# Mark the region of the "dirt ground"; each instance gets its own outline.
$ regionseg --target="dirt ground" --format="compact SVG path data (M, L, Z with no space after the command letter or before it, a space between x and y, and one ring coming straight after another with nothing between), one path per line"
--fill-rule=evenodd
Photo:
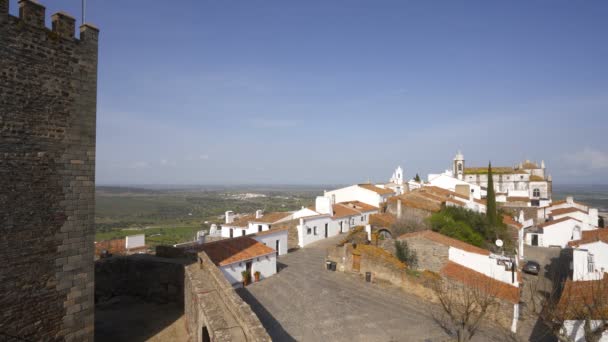
M164 304L148 303L136 298L123 296L114 298L108 302L96 305L95 314L95 340L116 342L127 341L175 341L179 342L188 340L183 314L183 307L173 303Z

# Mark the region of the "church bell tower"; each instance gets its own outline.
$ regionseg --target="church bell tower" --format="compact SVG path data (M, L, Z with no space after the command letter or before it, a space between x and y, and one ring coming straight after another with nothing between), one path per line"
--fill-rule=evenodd
M463 154L459 151L458 152L454 158L453 163L453 176L460 180L464 180L465 159L464 158Z

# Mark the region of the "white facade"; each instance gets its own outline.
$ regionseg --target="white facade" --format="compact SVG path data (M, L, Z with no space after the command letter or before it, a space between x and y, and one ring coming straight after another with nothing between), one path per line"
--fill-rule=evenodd
M332 223L333 221L329 215L317 215L312 217L300 218L300 223L297 227L298 235L298 243L300 247L304 247L309 244L329 237L334 236L340 233L338 226Z
M545 223L542 228L542 232L532 233L526 233L526 244L530 245L534 245L534 236L537 236L538 242L537 246L546 247L550 247L555 246L563 248L567 247L568 242L580 239L583 231L597 229L572 218L569 218L562 221Z
M283 255L288 253L288 231L284 229L284 230L269 231L260 235L253 236L254 239L261 243L278 251L278 255Z
M358 185L353 185L347 187L325 192L324 196L330 199L333 204L341 202L359 201L376 207L379 207L386 202L388 198L396 194L393 193L389 194L381 194L375 191L367 189Z
M146 246L145 245L145 234L140 234L138 235L126 236L125 247L127 249L138 248Z
M517 278L517 274L512 272L508 259L495 255L484 255L465 251L451 246L448 251L449 260L480 273L481 273L493 279L497 280L515 287L520 287Z
M274 252L273 253L251 259L233 263L228 265L219 266L219 268L230 283L234 285L242 282L243 281L241 272L245 271L247 262L252 262L251 271L252 280L256 271L260 271L260 279L264 279L276 274L276 256Z
M457 185L466 185L470 187L471 194L474 199L482 199L482 194L481 187L477 185L468 183L464 181L454 178L451 171L447 171L441 174L428 174L428 185L434 186L455 192Z
M585 224L590 226L597 227L599 218L597 209L590 209L588 213L580 211L576 211L557 215L551 215L555 220L565 217L571 217L583 222Z
M576 281L597 280L602 278L605 272L608 272L608 244L600 240L590 243L580 245L575 249L573 251L573 280Z

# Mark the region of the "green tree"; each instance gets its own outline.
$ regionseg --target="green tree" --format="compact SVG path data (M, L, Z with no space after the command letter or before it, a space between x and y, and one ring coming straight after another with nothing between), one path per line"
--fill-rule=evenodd
M395 251L396 257L410 267L415 269L417 267L418 263L417 255L415 251L409 248L409 246L406 241L395 240Z
M418 173L417 173L414 179L416 182L421 183L421 179Z
M488 173L487 196L486 195L487 202L487 211L486 215L490 226L495 227L497 226L498 222L496 202L496 197L494 188L492 168L490 161L488 168Z

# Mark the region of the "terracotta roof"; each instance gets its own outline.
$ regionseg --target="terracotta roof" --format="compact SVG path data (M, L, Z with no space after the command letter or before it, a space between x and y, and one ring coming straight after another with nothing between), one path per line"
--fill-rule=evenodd
M270 254L275 253L275 250L261 243L250 237L239 237L211 242L201 245L201 249L206 252L210 259L218 266L222 266Z
M530 181L545 181L545 179L543 177L535 175L531 175L529 178Z
M381 188L376 186L372 184L358 184L359 187L372 191L373 191L381 195L387 195L396 193L393 190Z
M336 218L347 217L352 216L356 216L361 214L359 211L351 207L339 203L332 205L333 213L333 217Z
M587 244L599 241L601 241L608 244L608 228L600 228L598 229L586 231L582 231L582 236L580 240L571 241L567 244L572 247L577 247L581 245Z
M291 212L272 212L270 213L265 214L260 218L255 218L255 215L254 218L249 222L264 223L273 223L285 218L286 217L292 214Z
M554 201L551 203L551 207L567 203L568 202L564 199L565 200ZM584 203L575 201L573 201L573 204L576 204L581 205L587 207L588 207L588 205Z
M475 202L479 204L483 204L481 205L487 206L487 200L481 199L474 199L474 203Z
M554 216L567 214L577 212L581 212L587 214L587 212L574 207L569 207L565 208L555 209L551 211L550 215Z
M445 189L435 186L426 186L420 189L425 192L425 190L445 196L452 196L459 197L466 200L469 200L469 196L465 195L449 190Z
M249 214L245 214L247 215L242 215L231 223L227 223L223 224L224 226L243 227L247 227L249 222L256 217L254 216L256 215Z
M338 204L342 204L359 211L362 212L377 211L379 208L375 206L365 203L358 201L349 201L347 202L341 202Z
M287 226L281 226L283 227L271 228L271 229L260 232L258 232L250 235L253 236L263 236L273 234L279 232L288 230L290 228Z
M398 237L398 240L402 240L417 237L421 237L447 246L457 248L469 252L484 255L491 255L490 251L481 248L464 242L459 240L454 239L431 230L422 231L407 233Z
M373 226L389 227L393 224L395 223L397 218L393 215L389 213L378 213L370 215L369 224Z
M518 222L509 215L505 214L503 214L503 223L507 225L515 227L518 229L524 228L523 227L523 225Z
M592 319L605 319L608 315L608 275L604 274L603 279L587 281L573 281L569 279L565 282L557 308L559 317L564 320L575 320L584 319L581 315L587 316L590 314L593 316L602 316L600 317L589 317Z
M402 205L407 207L429 211L433 212L437 212L441 210L441 203L426 196L419 195L415 193L410 193L403 195L394 197L389 201L401 201Z
M545 222L536 226L539 228L543 228L557 224L563 222L570 220L575 220L573 221L581 222L581 221L571 217L567 216L559 219Z
M450 261L441 269L440 273L450 279L455 280L465 285L484 291L488 294L509 302L515 304L519 302L520 295L519 292L519 288L492 278L456 263Z

